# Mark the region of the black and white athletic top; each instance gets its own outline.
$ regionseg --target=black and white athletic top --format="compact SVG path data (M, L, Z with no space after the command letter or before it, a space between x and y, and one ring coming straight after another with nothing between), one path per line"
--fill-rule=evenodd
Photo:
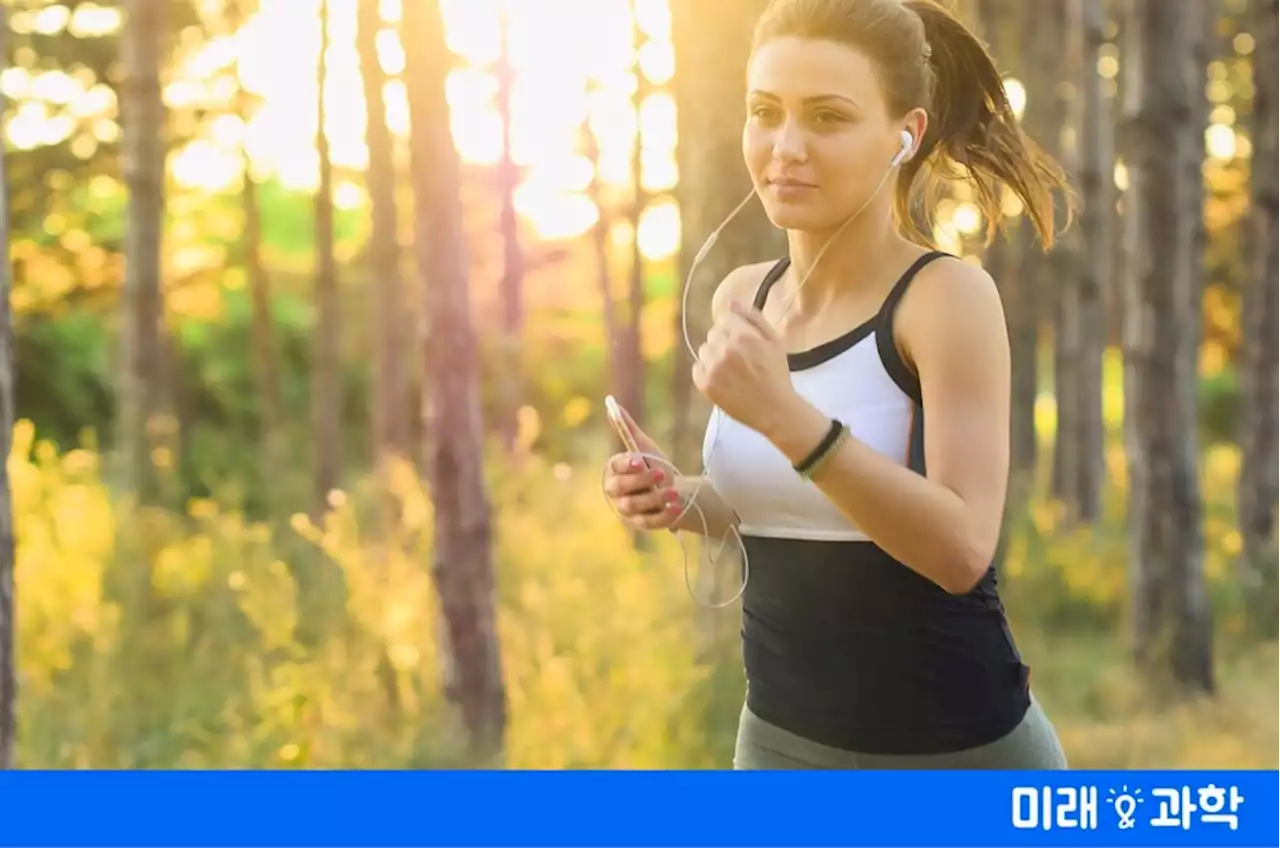
M939 753L962 750L996 740L1017 726L1030 704L1027 672L1008 628L991 567L971 592L954 596L889 556L843 515L815 485L797 475L787 458L762 436L716 409L708 423L703 450L711 484L738 516L749 561L749 580L743 596L743 650L748 682L747 707L761 719L815 742L862 753L893 754ZM920 268L946 253L930 252L915 262L894 286L876 317L836 339L788 358L794 386L804 398L826 414L847 424L856 439L924 475L924 419L919 382L902 360L893 341L892 322L898 302ZM766 275L754 299L758 310L790 263L784 257Z

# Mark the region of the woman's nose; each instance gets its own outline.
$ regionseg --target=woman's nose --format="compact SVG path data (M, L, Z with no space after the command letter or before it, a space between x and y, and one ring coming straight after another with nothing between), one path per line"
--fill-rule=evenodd
M778 129L774 139L774 156L781 161L802 161L807 158L806 141L801 127L793 120L787 120Z

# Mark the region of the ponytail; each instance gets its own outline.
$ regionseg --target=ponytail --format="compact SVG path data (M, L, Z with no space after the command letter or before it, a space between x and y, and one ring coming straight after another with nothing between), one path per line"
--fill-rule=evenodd
M977 201L987 223L986 239L989 243L1003 218L1002 187L1007 186L1020 199L1044 249L1052 248L1055 238L1054 189L1068 195L1066 211L1069 223L1071 206L1066 175L1060 165L1024 133L1009 102L999 72L983 44L943 6L933 0L906 0L905 6L919 16L924 28L924 59L932 74L929 123L916 155L904 165L894 208L900 222L924 241L932 229L930 196L937 190L939 179L964 180L976 189ZM923 233L911 211L917 173L926 166L929 172L923 185L925 226Z

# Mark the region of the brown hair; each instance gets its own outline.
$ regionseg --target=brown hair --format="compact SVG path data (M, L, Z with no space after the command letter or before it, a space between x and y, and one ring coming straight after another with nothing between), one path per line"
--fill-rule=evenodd
M1053 190L1062 190L1070 201L1064 169L1023 132L1007 98L1000 74L983 44L943 6L933 0L772 0L756 25L752 51L770 39L789 36L834 41L862 51L875 63L890 111L896 118L919 106L930 114L926 132L913 156L902 165L895 201L895 217L911 238L927 245L931 240L933 200L942 180L965 180L975 188L990 240L1002 219L1002 186L1006 186L1020 198L1045 250L1052 246L1055 236ZM928 165L924 186L917 186L916 176ZM920 221L912 213L913 200L919 201Z

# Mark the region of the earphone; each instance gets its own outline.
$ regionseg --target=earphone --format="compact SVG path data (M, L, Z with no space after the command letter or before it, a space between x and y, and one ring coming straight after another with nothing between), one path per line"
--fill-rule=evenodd
M901 145L900 149L891 162L890 169L896 168L904 162L910 155L914 147L914 138L909 130L903 129L900 133Z
M863 212L879 194L891 174L914 153L915 141L911 131L904 129L900 131L901 144L875 189L863 204L843 222L824 243L807 271L797 284L778 319L786 316L800 291L818 265L826 251L846 227ZM698 353L689 336L688 319L688 298L695 272L716 242L720 234L758 194L755 186L708 237L696 254L686 275L681 304L682 335L692 360L697 361ZM718 604L703 604L698 598L690 582L688 563L690 554L681 536L677 534L684 557L684 578L687 591L696 603L707 608L720 609L729 606L743 596L749 580L749 559L744 543L736 525L732 524L710 558L710 565L715 565L731 534L736 537L742 557L743 577L737 592L728 600ZM696 500L705 482L709 481L711 463L719 443L720 425L725 415L718 409L712 409L716 427L696 485L684 501L684 507L672 524L678 524L691 510L697 514L702 524L702 537L709 538L709 521ZM656 454L632 451L638 456L668 468L674 480L684 476L670 460ZM608 471L607 464L600 483L603 492ZM617 509L606 494L606 501L617 515Z

